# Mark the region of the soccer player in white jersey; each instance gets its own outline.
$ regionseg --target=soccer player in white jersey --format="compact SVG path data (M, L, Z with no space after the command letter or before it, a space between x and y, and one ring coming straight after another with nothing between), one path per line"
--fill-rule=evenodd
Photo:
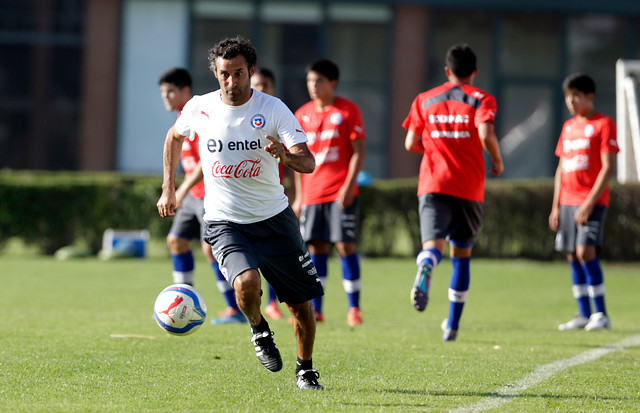
M261 313L261 286L260 271L292 313L294 332L297 342L296 379L300 389L321 389L318 372L312 367L312 355L316 330L315 319L311 300L323 295L323 289L300 233L297 219L290 207L279 178L278 161L300 173L311 173L315 167L315 160L308 148L306 135L292 113L279 99L250 88L250 79L256 69L257 55L253 44L241 37L223 39L209 51L210 67L220 85L220 90L192 98L184 107L181 116L167 133L164 146L162 195L157 204L159 214L163 217L174 215L175 206L175 175L181 147L185 138L197 132L200 139L201 162L205 183L205 241L209 242L223 274L235 291L238 305L249 321L256 353L263 366L273 372L281 370L283 363L268 323Z

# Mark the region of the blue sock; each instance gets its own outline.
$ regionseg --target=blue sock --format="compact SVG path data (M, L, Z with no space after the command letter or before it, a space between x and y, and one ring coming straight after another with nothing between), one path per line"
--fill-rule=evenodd
M602 270L597 257L581 266L583 269L587 279L589 295L594 303L594 308L595 312L601 312L606 315L605 301L604 296L604 283Z
M317 275L320 280L324 289L326 284L328 273L327 269L328 259L328 254L312 254L311 258L315 266L317 271ZM322 297L313 299L313 303L314 309L317 313L322 313Z
M214 260L211 265L213 271L216 275L217 279L217 286L220 292L223 296L226 302L228 307L231 307L238 311L239 311L239 307L237 306L234 289L230 286L220 270L218 262Z
M173 279L174 283L182 283L186 284L193 285L194 265L194 258L191 250L181 254L171 254L171 257L173 265Z
M416 262L419 267L424 261L433 268L432 269L436 267L442 259L442 253L438 249L434 248L428 248L430 249L423 250L418 254Z
M349 308L354 307L359 307L360 287L361 286L360 279L360 271L359 258L357 252L345 257L341 257L343 280L343 286L346 293L349 305Z
M277 296L274 289L273 288L270 284L268 284L268 288L269 302L278 300L277 299Z
M452 257L451 260L453 268L448 292L450 304L449 315L447 324L447 328L454 330L458 330L460 320L466 299L470 281L470 258L458 258Z
M573 260L569 262L571 268L572 286L572 291L575 299L576 299L579 311L581 315L588 318L591 314L591 307L587 285L586 275L579 260Z

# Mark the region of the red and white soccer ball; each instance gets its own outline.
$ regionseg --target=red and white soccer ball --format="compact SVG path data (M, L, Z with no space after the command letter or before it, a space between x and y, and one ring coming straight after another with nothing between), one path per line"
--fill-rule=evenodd
M156 300L154 306L154 317L159 326L170 334L174 335L183 336L191 334L200 328L206 318L207 307L201 294L192 286L185 284L174 284L161 291Z

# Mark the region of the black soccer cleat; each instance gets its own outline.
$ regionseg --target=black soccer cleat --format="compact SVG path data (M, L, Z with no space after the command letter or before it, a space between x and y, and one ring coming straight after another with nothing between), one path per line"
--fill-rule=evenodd
M297 377L297 387L301 389L308 390L322 390L323 386L318 382L319 375L320 376L318 371L314 369L308 370L299 370L296 375Z
M264 367L273 372L281 371L283 364L280 353L273 339L273 332L269 331L264 332L260 332L253 335L251 340L254 344L256 354L259 360Z

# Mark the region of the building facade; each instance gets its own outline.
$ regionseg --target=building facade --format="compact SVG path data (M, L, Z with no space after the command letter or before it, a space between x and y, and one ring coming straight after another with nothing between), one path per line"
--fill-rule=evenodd
M444 56L449 45L466 42L477 52L479 72L476 85L496 96L498 101L497 132L504 155L507 178L552 177L557 162L553 153L562 123L568 116L560 86L565 76L578 70L591 74L597 82L596 108L615 117L615 63L618 58L633 59L640 58L640 1L558 0L521 1L511 0L332 1L242 0L8 0L0 5L0 145L0 167L23 169L114 170L147 173L160 173L163 138L176 115L164 112L157 83L159 75L172 66L182 66L192 71L196 95L219 88L208 68L207 52L220 38L239 34L250 38L259 51L259 65L271 68L277 76L277 94L293 111L307 101L304 67L317 58L328 57L336 61L342 70L338 93L356 102L362 110L368 137L365 170L378 179L417 176L419 156L404 151L402 122L416 94L444 82Z

